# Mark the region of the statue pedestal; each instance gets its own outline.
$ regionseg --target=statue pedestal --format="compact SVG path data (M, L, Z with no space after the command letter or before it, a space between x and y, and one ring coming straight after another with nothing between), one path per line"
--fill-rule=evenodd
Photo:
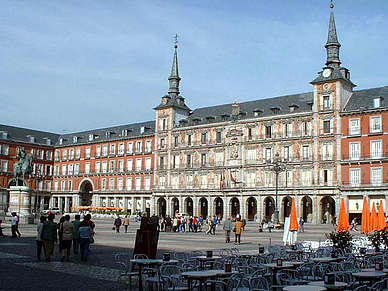
M31 210L31 188L26 186L11 186L8 190L10 194L10 206L9 211L10 213L15 212L19 215L20 219L19 224L26 224L30 223L32 217Z

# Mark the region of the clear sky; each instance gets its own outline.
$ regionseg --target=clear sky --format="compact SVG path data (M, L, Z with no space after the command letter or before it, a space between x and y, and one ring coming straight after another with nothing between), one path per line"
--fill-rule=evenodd
M178 53L181 82L180 91L190 109L234 102L235 98L240 102L283 95L312 91L310 82L324 65L326 57L324 46L327 36L330 9L328 0L256 0L136 1L71 1L67 0L59 1L6 1L0 0L0 123L60 133L78 131L151 120L156 116L153 109L167 92L173 56L174 34L180 35ZM343 65L349 69L357 90L388 85L388 0L336 0L334 10L338 36L341 45L340 56Z

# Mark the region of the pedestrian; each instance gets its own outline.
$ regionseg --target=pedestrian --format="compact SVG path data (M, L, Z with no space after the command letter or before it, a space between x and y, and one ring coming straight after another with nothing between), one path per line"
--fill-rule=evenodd
M241 221L243 225L243 231L245 231L246 221L246 220L244 217Z
M117 217L114 222L114 226L116 231L116 233L120 233L120 227L122 224L121 218L120 218L118 214Z
M173 219L172 228L173 232L175 232L179 231L178 226L178 218L175 216Z
M70 251L74 233L74 226L70 221L70 215L66 215L65 218L64 222L61 223L60 228L62 239L61 244L62 242L62 247L61 252L62 250L62 255L61 262L64 262L65 258L65 254L66 256L66 261L69 262Z
M12 235L11 237L13 238L17 238L16 232L17 226L17 222L18 218L17 217L16 212L12 212L12 218L10 219L11 223L11 231Z
M171 232L172 228L172 222L171 218L167 215L165 220L166 222L166 230L164 231L168 232Z
M60 231L60 227L65 220L65 218L63 215L60 219L59 224L58 222L57 227L59 242L59 252L62 253L63 244L62 243L62 232Z
M195 217L194 215L192 224L193 226L193 232L197 232L198 228L198 227L197 223L198 225L198 220L196 216Z
M21 232L20 234L19 227L20 217L17 213L16 218L17 216L16 230L17 235L18 233L18 237L21 237Z
M37 257L38 261L41 261L41 252L44 245L43 239L42 238L43 224L46 220L46 217L41 215L40 220L37 225L37 235L36 239L37 247Z
M125 233L129 232L128 231L129 221L128 215L125 215L124 221L123 224L125 229Z
M233 221L232 223L231 218L232 217L228 216L226 221L225 222L223 226L223 229L225 233L225 243L229 243L230 241L230 233L233 228Z
M332 225L334 226L338 225L336 223L337 217L334 215L332 218Z
M269 219L268 226L269 233L271 233L274 228L274 225L271 219L270 221Z
M53 253L54 247L54 243L57 242L57 225L54 221L55 216L52 212L48 217L48 221L43 222L42 237L44 244L44 249L47 263L48 262L50 262L50 258Z
M205 233L208 234L212 235L211 234L212 228L212 223L213 223L211 218L209 218L208 221L208 228Z
M301 217L300 216L299 223L299 232L304 232L304 219Z
M79 237L78 239L79 233L79 229L81 225L80 216L78 213L76 216L75 214L75 220L71 223L73 223L74 230L73 239L73 252L74 254L78 254L79 244Z
M188 222L189 232L194 232L193 224L193 220L194 220L192 216L190 216L190 219L189 217Z
M4 237L3 231L3 227L1 226L2 222L1 218L0 221L0 236L3 237Z
M202 232L203 220L204 222L203 216L201 215L198 220L198 227L200 232Z
M213 218L211 232L211 234L215 235L216 228L217 224L218 221L216 216L214 214Z
M351 229L349 230L353 230L357 231L357 227L358 223L357 224L357 219L358 218L354 217L351 223Z
M89 239L93 234L92 228L91 228L89 220L86 219L82 221L81 226L79 229L79 234L78 236L80 244L81 256L81 261L83 261L87 262L87 259L89 251Z
M241 242L241 236L243 229L243 225L240 219L241 218L237 218L237 220L234 224L235 240L235 244L240 244Z

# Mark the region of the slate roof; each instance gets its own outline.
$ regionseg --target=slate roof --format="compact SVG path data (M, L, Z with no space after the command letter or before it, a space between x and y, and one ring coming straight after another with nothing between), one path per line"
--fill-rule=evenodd
M356 91L355 90L342 111L351 111L363 109L373 109L373 102L375 98L379 97L383 98L380 108L388 107L388 86L381 87L368 89Z
M42 145L49 145L53 146L57 141L60 135L58 134L47 132L35 130L24 128L0 124L0 140L6 140L25 143L31 144ZM47 144L47 139L51 139L51 144ZM30 136L34 137L34 142L31 142ZM6 139L3 132L6 132Z
M345 78L343 74L341 73L340 68L336 67L330 67L332 70L332 74L327 78L323 77L322 72L322 71L318 73L318 77L314 79L314 80L310 82L311 84L324 83L330 81L338 80L342 80L347 82L351 84L353 86L355 86L350 80Z
M307 112L312 112L310 104L313 102L313 92L306 92L308 93L303 93L257 100L239 103L240 109L239 119L246 119L255 117L255 112L260 112L259 116L263 117L290 113ZM209 107L195 109L187 118L188 122L183 121L181 125L186 126L194 124L202 124L220 122L233 119L232 112L232 103ZM271 111L275 107L280 109L276 114ZM294 106L294 111L292 112L288 108Z
M181 96L180 95L176 97L172 97L168 95L166 95L161 98L167 98L167 103L165 104L161 103L157 106L153 108L156 110L158 109L171 108L169 107L179 108L187 111L191 111L191 110L184 102L185 99Z
M125 139L133 137L139 137L143 135L150 135L155 133L155 121L148 121L144 122L123 125L104 128L79 132L65 134L61 135L56 144L56 146L67 146L76 144L80 144L100 142L111 140ZM89 140L89 134L93 134L94 138L93 140ZM73 138L75 135L77 138L77 142L73 143ZM123 130L127 130L127 135L123 135ZM143 133L140 132L143 127L145 129ZM59 139L62 139L62 144L60 145ZM109 136L106 135L109 133Z

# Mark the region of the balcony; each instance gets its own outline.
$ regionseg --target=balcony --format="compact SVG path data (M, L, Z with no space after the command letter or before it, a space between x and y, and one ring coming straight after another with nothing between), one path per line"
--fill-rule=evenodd
M383 159L387 159L388 157L388 152L386 152L384 153L368 154L361 154L363 153L356 155L358 154L348 155L342 155L342 157L341 161L344 162L348 162L371 161L375 160L377 161Z
M334 155L330 154L321 154L320 157L321 161L333 161L334 159Z
M376 181L366 180L362 180L360 181L342 181L341 186L345 188L377 188L386 187L388 184L388 180L384 181Z

